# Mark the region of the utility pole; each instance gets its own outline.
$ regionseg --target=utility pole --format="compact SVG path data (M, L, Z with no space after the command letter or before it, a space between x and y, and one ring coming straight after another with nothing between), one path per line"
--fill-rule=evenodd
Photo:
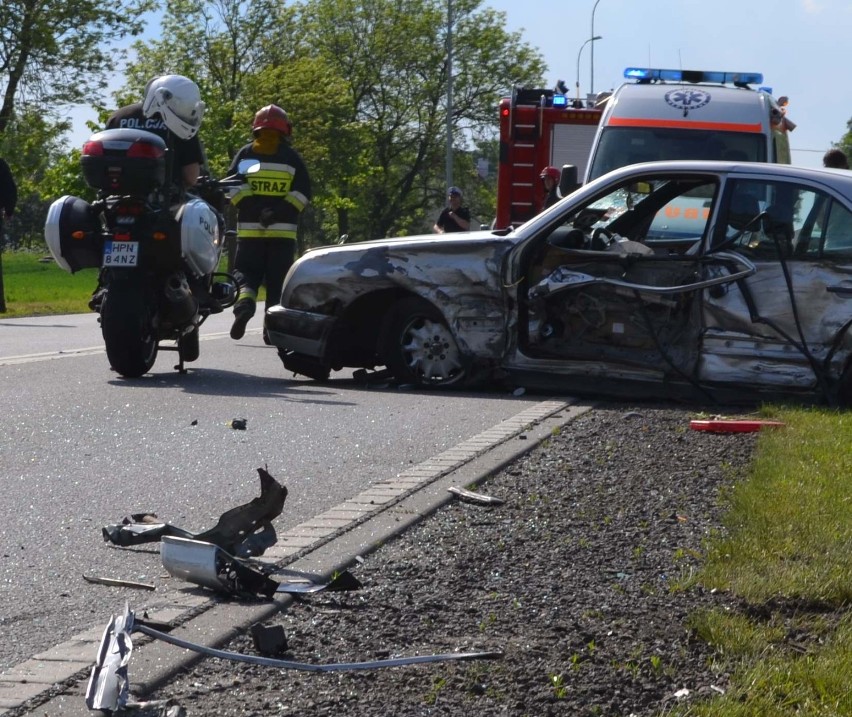
M453 106L453 57L452 34L452 0L447 0L447 37L446 41L447 59L447 105L446 128L446 184L445 193L450 186L453 186L453 124L452 120Z

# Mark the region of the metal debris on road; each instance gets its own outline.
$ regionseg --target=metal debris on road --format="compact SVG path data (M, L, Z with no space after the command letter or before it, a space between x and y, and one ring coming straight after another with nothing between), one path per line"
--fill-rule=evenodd
M173 577L234 596L254 599L260 596L270 598L276 593L305 594L323 591L346 591L360 589L361 583L347 571L336 573L330 581L318 582L301 573L298 580L279 582L270 577L274 572L274 566L262 566L266 570L255 567L212 544L173 536L164 536L161 546L161 557L164 568Z
M267 548L276 543L277 536L271 522L282 512L288 489L283 486L263 468L257 468L261 484L261 495L248 503L229 510L222 514L214 527L206 531L196 533L159 521L155 513L134 513L119 524L105 526L102 530L103 540L124 547L159 541L166 536L177 537L211 543L232 554L242 557L262 555Z
M463 488L455 487L449 487L447 490L462 500L482 505L502 505L505 501L502 499L468 490Z
M82 576L84 580L90 583L99 584L110 586L126 587L138 589L148 590L152 591L156 589L154 585L140 582L118 579L90 576L83 574Z
M91 710L117 711L128 705L129 691L129 675L128 666L132 649L131 633L135 631L172 645L217 658L252 664L299 671L326 672L366 670L447 661L465 661L487 659L501 659L504 653L496 651L428 655L383 659L365 662L313 664L231 652L207 647L178 638L135 621L134 614L127 604L123 615L113 618L107 627L99 647L86 692L86 705Z

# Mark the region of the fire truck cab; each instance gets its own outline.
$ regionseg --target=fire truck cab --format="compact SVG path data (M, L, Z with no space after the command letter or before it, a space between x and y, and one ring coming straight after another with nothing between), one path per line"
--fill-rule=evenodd
M583 181L592 180L616 168L645 161L681 159L698 159L790 163L790 152L787 132L796 126L785 117L785 109L772 97L768 88L751 89L751 85L763 83L762 74L626 68L624 77L632 81L621 85L606 102L592 147Z

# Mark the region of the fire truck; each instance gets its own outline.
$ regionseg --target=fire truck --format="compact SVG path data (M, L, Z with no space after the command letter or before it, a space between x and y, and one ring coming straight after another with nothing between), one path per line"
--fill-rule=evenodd
M786 116L786 99L775 101L770 88L750 86L764 82L761 73L647 69L631 67L624 70L625 83L611 93L603 93L584 102L553 90L517 88L500 102L500 154L498 170L496 228L516 226L540 212L544 196L539 174L545 166L576 167L576 178L567 178L563 169L563 182L567 185L590 180L619 167L643 161L670 159L720 159L790 163L788 132L796 127Z
M602 112L600 108L590 107L555 90L515 87L511 96L501 99L499 106L500 143L497 188L497 207L495 229L516 226L535 216L541 209L544 198L540 176L542 169L547 166L562 168L564 164L576 167L580 179L584 174Z

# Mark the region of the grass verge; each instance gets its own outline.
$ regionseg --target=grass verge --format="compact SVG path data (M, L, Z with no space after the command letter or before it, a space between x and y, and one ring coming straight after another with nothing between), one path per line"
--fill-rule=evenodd
M726 499L728 508L723 530L709 541L706 563L694 580L707 588L728 591L743 602L738 609L707 611L690 616L690 629L716 649L720 665L733 676L726 694L707 702L693 703L669 714L723 717L852 716L852 485L852 414L826 410L786 408L772 411L787 427L761 434L750 476L732 487Z
M2 253L3 280L7 311L0 317L5 318L82 313L89 312L88 302L97 284L98 269L87 269L71 274L59 267L46 251L39 253L19 251ZM265 301L265 290L263 286L258 293L258 303ZM223 255L220 271L226 271L226 259Z
M87 304L97 284L98 269L88 269L72 274L67 273L54 262L47 252L39 253L17 251L2 253L3 280L7 312L0 315L5 318L45 315L83 313L90 311Z

